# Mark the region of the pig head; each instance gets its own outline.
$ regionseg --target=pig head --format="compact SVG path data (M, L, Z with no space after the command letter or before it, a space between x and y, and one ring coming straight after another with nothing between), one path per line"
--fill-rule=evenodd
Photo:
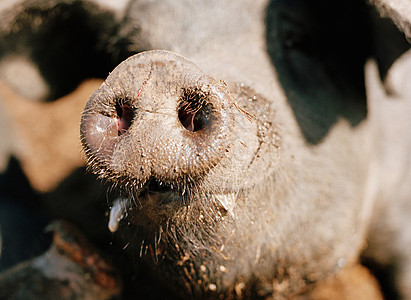
M141 264L184 295L233 296L289 296L301 293L310 285L358 261L369 228L381 178L375 174L387 171L374 165L380 165L375 137L374 107L367 107L364 74L366 59L373 55L373 13L364 5L352 2L335 6L320 1L312 4L295 1L209 3L206 9L199 9L198 4L136 1L130 8L130 14L140 29L137 37L148 41L151 49L167 49L143 52L121 63L91 97L84 111L81 128L82 141L91 169L101 177L113 182L122 195L111 207L109 227L112 231L120 230L127 240L129 250L137 255ZM402 53L408 46L400 33L397 51ZM398 53L387 58L386 73Z

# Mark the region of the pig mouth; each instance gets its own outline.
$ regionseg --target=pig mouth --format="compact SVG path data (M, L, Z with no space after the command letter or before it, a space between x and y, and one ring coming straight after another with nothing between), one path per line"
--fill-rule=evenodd
M114 200L113 204L110 209L108 227L111 232L116 232L122 220L129 219L134 223L143 223L147 221L161 225L171 221L179 223L175 220L183 216L187 216L194 213L199 215L206 214L206 211L213 211L216 217L215 222L222 217L234 217L234 209L237 197L234 193L228 193L222 194L202 192L194 192L192 187L182 187L163 182L152 177L139 192L135 193L129 194L130 197L120 197Z
M144 188L140 193L139 196L140 199L154 198L155 205L161 206L168 205L174 199L176 195L180 194L184 195L184 191L181 193L178 192L176 187L172 184L166 183L153 178L147 183L145 190Z

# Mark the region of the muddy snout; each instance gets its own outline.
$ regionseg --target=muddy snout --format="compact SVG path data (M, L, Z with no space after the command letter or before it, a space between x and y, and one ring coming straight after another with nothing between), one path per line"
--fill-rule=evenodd
M142 187L151 178L167 183L186 183L203 175L215 166L224 156L233 138L230 130L234 124L234 116L232 112L234 103L228 92L224 83L218 82L204 73L194 64L182 57L170 52L162 51L148 51L136 55L121 63L91 97L87 104L82 117L81 128L82 142L91 167L101 176L126 185L124 181L135 187Z

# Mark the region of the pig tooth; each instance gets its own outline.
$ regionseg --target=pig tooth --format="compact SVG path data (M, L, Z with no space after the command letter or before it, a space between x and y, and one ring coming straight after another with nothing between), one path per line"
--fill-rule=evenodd
M216 195L216 199L223 208L233 217L234 217L234 213L233 211L235 204L235 200L236 198L233 192L228 194L224 194Z
M113 203L113 205L110 211L109 221L108 226L109 230L114 233L118 228L119 224L119 223L127 214L126 207L127 199L123 198L117 198Z

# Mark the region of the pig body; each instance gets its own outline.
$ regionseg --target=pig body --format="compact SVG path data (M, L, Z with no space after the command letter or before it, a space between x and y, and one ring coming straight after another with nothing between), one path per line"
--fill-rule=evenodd
M330 4L325 1L211 1L201 3L186 1L129 1L113 7L102 1L94 3L103 10L112 11L109 29L117 37L104 43L107 32L95 30L97 49L117 63L126 54L140 53L122 62L90 98L82 117L81 136L90 169L113 184L120 197L113 201L107 226L122 240L128 256L124 259L136 261L138 273L147 273L154 282L159 282L178 297L221 298L285 298L308 295L312 287L357 264L363 252L366 263L395 269L392 280L396 295L407 298L411 284L411 264L408 250L411 246L410 199L410 137L408 113L411 109L409 83L410 66L409 45L393 25L379 19L373 8L357 1ZM78 2L75 11L92 11L90 4ZM55 4L51 1L42 8L52 11Z

